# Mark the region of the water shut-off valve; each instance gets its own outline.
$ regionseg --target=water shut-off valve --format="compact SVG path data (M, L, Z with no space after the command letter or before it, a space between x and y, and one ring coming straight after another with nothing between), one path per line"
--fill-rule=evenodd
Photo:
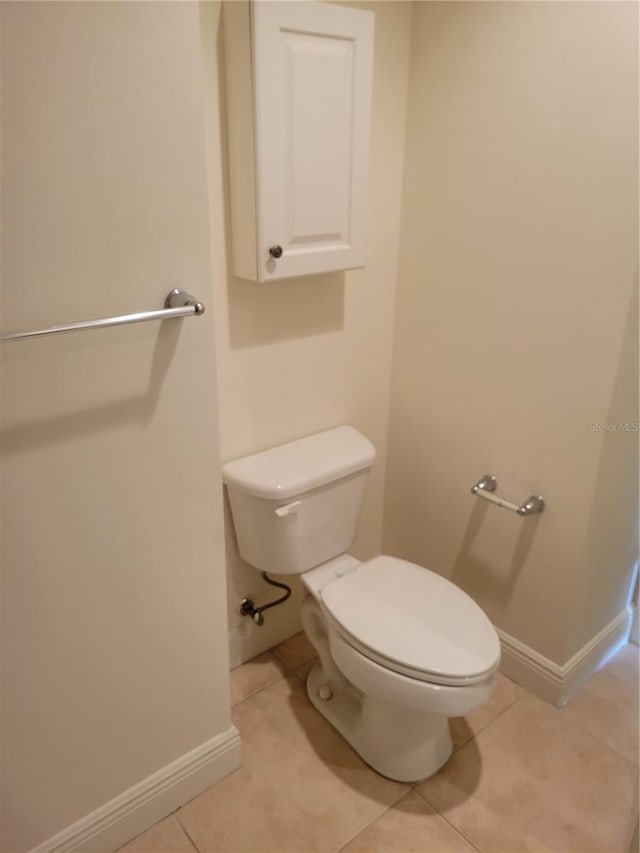
M243 598L240 605L240 614L243 615L251 616L258 626L264 625L264 611L284 602L291 596L292 591L290 587L283 583L275 581L268 576L266 572L261 572L262 576L266 583L285 590L285 594L277 599L260 606L256 607L252 598Z

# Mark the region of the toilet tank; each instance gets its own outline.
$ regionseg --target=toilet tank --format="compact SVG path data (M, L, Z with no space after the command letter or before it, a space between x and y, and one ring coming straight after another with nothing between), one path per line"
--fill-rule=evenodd
M347 551L353 542L364 496L369 471L375 459L375 449L371 442L352 427L345 425L301 439L223 465L223 479L227 487L240 554L246 561L262 571L278 574L300 574Z

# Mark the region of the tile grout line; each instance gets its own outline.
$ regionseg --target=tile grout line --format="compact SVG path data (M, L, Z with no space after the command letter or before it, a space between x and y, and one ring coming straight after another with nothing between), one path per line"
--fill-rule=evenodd
M231 709L236 707L248 699L251 698L274 684L285 678L289 677L292 673L287 673L281 675L277 678L267 684L263 685L230 705Z
M640 766L640 762L635 761L622 754L594 734L577 721L572 719L568 719L564 712L574 697L561 707L557 707L546 700L539 697L527 690L523 696L528 696L543 704L553 712L557 714L564 724L569 726L573 730L579 732L606 749L611 753L624 761L634 769L638 770ZM518 701L525 697L519 697Z
M482 732L486 730L497 720L524 698L527 694L525 693L517 697L474 733L451 754L453 755L458 753L463 749ZM438 807L428 799L427 795L418 790L416 785L421 783L410 783L412 789L434 812L440 816L469 844L476 850L481 852L479 848L456 827Z
M587 736L610 753L621 759L633 769L638 770L638 764L611 747L595 735L590 732L576 721L568 719L563 713L561 708L557 708L524 689L523 693L505 707L455 750L455 753L459 752L481 733L486 730L497 720L518 703L529 696L541 702L546 706L575 731ZM427 795L417 789L415 785L420 783L411 783L412 790L430 807L439 815L468 843L479 853L483 853L481 848L477 847L436 805L429 800Z
M409 782L407 789L403 791L394 799L378 814L370 820L361 825L334 853L339 853L354 839L370 825L387 812L405 796L411 792L411 787ZM316 658L314 656L294 669L289 669L289 671L273 682L258 689L254 693L237 703L237 706L249 698L256 695L279 681L290 677L294 677L305 685L307 679L298 676L296 671L306 664L311 662ZM286 668L284 661L281 661ZM273 651L271 653L277 657ZM198 848L195 849L200 853Z
M293 667L289 666L282 658L278 656L276 652L272 650L269 650L277 659L282 665L286 667L290 674L295 674L296 670L299 669L314 660L317 655L313 655L310 659L304 661Z
M482 852L481 848L474 843L470 838L461 831L459 827L455 826L452 821L447 818L447 816L439 812L438 813L451 829L471 847L479 853L483 853Z
M287 669L287 675L294 670L272 649L268 649L269 653L273 655L279 663Z
M463 741L456 746L452 751L452 756L457 753L479 734L485 730L496 720L523 698L523 695L518 696L506 705L492 717L479 727L477 731L473 732Z
M412 786L413 791L429 808L433 810L436 815L444 820L450 828L478 853L482 853L482 849L475 844L442 812L419 791Z
M638 762L633 760L622 754L588 730L579 723L574 720L567 719L560 708L556 708L549 706L558 713L565 723L574 728L608 750L617 757L622 759L633 768L638 770L640 766Z
M490 719L484 724L480 726L477 731L472 734L471 737L458 747L457 752L471 740L484 731L503 715L512 708L526 696L526 691L521 694L499 711Z
M196 853L201 853L200 849L197 845L180 819L179 813L182 809L182 806L173 813L179 825L193 847Z
M586 687L588 687L593 679L599 675L605 672L610 661L608 661L605 666L598 670L580 687L578 691L571 696L567 702L560 707L551 706L560 716L566 723L575 728L592 739L618 757L623 759L635 769L638 770L640 766L640 761L632 759L620 752L584 726L582 723L577 720L568 718L564 712ZM626 682L630 680L623 675L609 676L616 681ZM614 658L627 647L624 646L615 653ZM638 653L633 651L634 658L638 658ZM631 644L627 641L627 646Z
M377 815L370 820L366 822L359 828L338 848L333 853L340 853L359 835L372 824L383 816L404 797L412 791L410 786L406 791L404 791L387 806Z

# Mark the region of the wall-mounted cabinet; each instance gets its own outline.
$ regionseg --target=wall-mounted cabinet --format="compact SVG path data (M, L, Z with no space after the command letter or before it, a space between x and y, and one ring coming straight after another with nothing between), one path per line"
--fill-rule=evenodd
M244 2L232 0L224 5L224 21L233 257L235 273L240 277L262 281L364 266L373 54L374 13L310 0L295 2Z

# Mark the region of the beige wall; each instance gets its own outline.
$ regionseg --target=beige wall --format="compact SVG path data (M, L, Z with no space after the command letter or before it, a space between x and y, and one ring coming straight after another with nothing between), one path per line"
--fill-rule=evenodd
M216 334L222 460L229 460L342 423L352 423L375 443L379 455L370 485L354 553L365 558L380 550L394 304L397 265L405 115L408 75L411 4L402 2L352 4L376 11L376 28L367 267L356 271L261 284L244 281L232 275L229 232L226 247L227 269L214 277L217 319ZM248 594L263 602L271 596L256 570L239 560L230 526L228 539L229 609L232 663L238 663L299 630L299 582L293 600L268 613L262 629L236 615L240 600ZM205 7L206 24L205 45L209 44L209 88L213 87L215 45L223 43L222 21ZM212 170L210 177L211 195L222 217L221 204L229 205L226 171ZM208 116L212 151L221 143L226 150L226 127L220 128L213 108Z
M221 454L227 460L343 422L353 423L374 441L379 453L354 553L366 558L380 549L386 467L385 549L437 569L471 591L499 626L554 660L562 662L620 611L636 545L636 435L591 431L591 423L637 420L637 333L632 288L637 275L635 11L633 4L416 3L370 2L377 15L368 266L364 270L260 286L230 274L224 123L224 81L219 79L223 37L219 4L203 3L201 34L196 4L2 4L2 328L28 327L156 306L170 287L184 284L209 305L202 319L31 341L4 348L2 382L2 673L3 847L20 852L37 844L228 726L227 618L236 664L298 628L297 599L269 614L263 630L235 615L240 597L267 595L256 571L240 561L228 536L229 598L225 601L214 345L217 349ZM543 517L525 522L470 497L469 485L487 470L499 476L500 492L514 499L542 491L550 506ZM393 341L395 345L388 467L385 460ZM205 62L204 93L198 41L201 35ZM398 269L400 286L395 333L393 323Z
M417 3L414 13L385 515L384 548L442 572L474 595L499 627L555 662L563 663L625 608L625 594L637 553L637 433L592 431L592 423L637 422L637 308L631 292L637 283L638 204L637 185L637 5L625 3L484 3ZM468 488L485 472L498 477L499 493L515 502L540 492L549 504L544 516L525 520L471 496Z
M13 853L31 848L229 727L227 628L215 387L214 342L198 9L191 3L2 3L2 329L25 328L160 307L168 290L183 285L208 304L205 317L54 337L4 345L2 381L2 693L3 849Z

